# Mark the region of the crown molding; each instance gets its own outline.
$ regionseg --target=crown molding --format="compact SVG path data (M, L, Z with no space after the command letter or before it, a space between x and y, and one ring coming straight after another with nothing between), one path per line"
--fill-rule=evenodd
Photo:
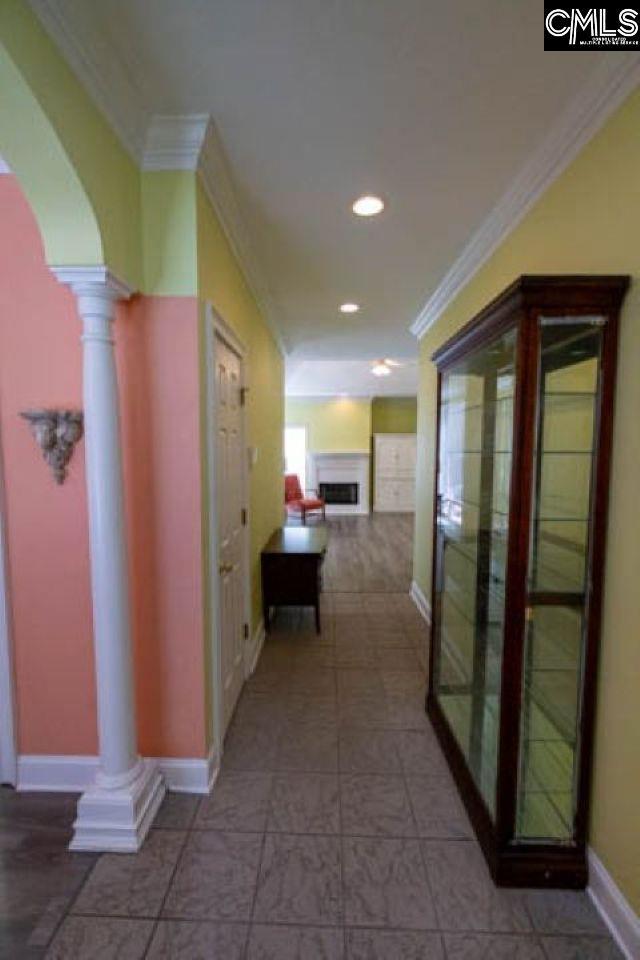
M142 158L142 169L150 171L173 170L188 170L197 171L206 194L216 213L249 287L281 352L286 355L288 346L276 322L276 308L251 243L246 225L240 209L229 163L220 137L214 122L208 114L187 115L155 115L149 125Z
M278 327L276 308L251 243L241 214L228 164L217 131L208 115L154 116L147 126L148 111L115 48L96 30L82 29L78 19L65 16L60 0L29 0L30 6L57 47L136 164L144 170L197 170L209 199L215 209L244 276L282 353L288 352L288 344Z
M461 253L446 273L410 327L411 332L420 340L455 298L548 188L568 166L609 117L640 82L640 58L634 52L604 59L601 64L551 129L487 217L465 246Z
M141 99L139 91L130 80L128 70L114 47L100 31L83 29L77 17L67 17L59 0L29 0L30 6L49 36L53 41L91 98L102 113L133 160L139 165L143 150L143 132L145 128L145 106Z
M155 115L148 126L141 165L143 170L198 170L200 157L211 118L206 113L193 115Z
M289 349L288 341L282 333L277 322L277 310L262 269L254 253L248 230L237 199L237 195L229 163L219 133L213 121L209 118L199 158L198 170L204 190L216 213L249 287L282 354L286 354Z

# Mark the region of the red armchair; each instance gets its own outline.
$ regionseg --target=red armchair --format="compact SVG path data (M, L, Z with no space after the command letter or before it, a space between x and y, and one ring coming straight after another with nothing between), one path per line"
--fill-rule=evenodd
M294 474L285 475L285 504L288 515L300 517L303 525L306 525L306 520L307 514L321 512L323 520L325 517L325 501L321 498L317 496L311 497L304 497L298 476Z

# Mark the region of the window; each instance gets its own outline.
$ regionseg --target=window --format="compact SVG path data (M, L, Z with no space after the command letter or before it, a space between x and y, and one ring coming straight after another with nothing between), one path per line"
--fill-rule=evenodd
M303 492L306 485L306 427L302 426L285 427L284 449L285 451L285 472L288 474L296 474L299 478Z

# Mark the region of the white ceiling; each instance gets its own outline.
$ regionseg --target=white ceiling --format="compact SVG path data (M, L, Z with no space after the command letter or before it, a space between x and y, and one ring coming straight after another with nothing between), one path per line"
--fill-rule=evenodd
M286 362L286 396L328 396L347 395L353 397L394 396L413 396L417 395L418 375L418 366L416 359L405 359L392 368L391 375L384 377L377 377L371 373L372 361L354 360L341 360L335 361L306 359L288 356Z
M455 259L552 125L607 55L543 53L542 6L538 0L320 0L84 0L32 0L33 7L58 22L58 38L81 53L70 59L103 95L102 100L135 151L153 114L212 114L233 171L238 203L280 327L294 359L326 360L416 356L416 343L408 328ZM388 202L384 215L369 222L353 217L348 207L357 194L379 191ZM362 304L360 313L344 318L337 306L347 299Z

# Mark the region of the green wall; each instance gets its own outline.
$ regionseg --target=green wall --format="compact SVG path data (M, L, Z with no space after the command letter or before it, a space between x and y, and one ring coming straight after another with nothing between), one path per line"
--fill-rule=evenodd
M635 584L640 566L640 514L637 491L640 474L640 376L640 113L640 91L633 94L544 195L440 317L421 342L418 424L418 476L413 575L426 594L430 595L436 377L430 354L521 273L629 273L633 282L622 313L616 401L601 660L599 679L595 759L590 843L635 911L640 913L640 821L637 810L640 793L640 714L637 707L640 684L640 592Z
M417 397L374 397L372 403L372 433L415 433L417 428Z

